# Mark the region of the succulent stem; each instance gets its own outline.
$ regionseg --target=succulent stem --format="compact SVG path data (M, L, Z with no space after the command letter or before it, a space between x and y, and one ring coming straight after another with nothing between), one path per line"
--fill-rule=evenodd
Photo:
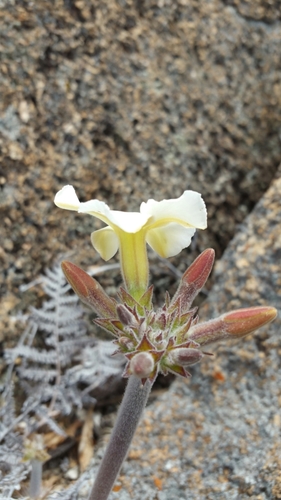
M136 429L147 401L152 385L148 379L143 386L139 377L134 376L130 376L125 392L124 396L117 415L117 419L114 427L106 450L99 469L90 495L89 500L107 500L122 465L126 457Z

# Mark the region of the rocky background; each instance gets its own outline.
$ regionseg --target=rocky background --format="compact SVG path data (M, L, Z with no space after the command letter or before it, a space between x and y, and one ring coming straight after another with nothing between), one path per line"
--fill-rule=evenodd
M6 341L15 335L13 317L16 312L23 311L38 298L33 291L22 293L19 286L34 279L61 254L71 255L73 261L80 265L103 264L90 245L89 233L100 224L90 217L59 210L53 204L54 194L65 184L74 184L81 201L97 197L118 210L137 210L142 200L178 197L185 188L201 192L208 208L209 222L207 231L198 233L191 247L172 260L180 271L206 247L214 247L219 258L238 229L239 225L251 211L276 176L281 154L281 13L279 0L224 0L109 0L37 0L33 2L22 0L0 0L0 204L1 317L3 325L0 338ZM118 272L112 277L107 274L99 280L114 292L118 280ZM160 261L152 257L154 265L152 272L161 288ZM243 277L234 302L238 303L243 297ZM175 285L173 276L164 279L165 287ZM251 291L252 297L259 292L253 282ZM221 282L220 294L224 295L225 283Z

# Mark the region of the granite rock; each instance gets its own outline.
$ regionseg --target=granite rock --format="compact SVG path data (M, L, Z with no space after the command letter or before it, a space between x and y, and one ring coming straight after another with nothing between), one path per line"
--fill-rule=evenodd
M219 255L234 234L236 225L241 222L266 189L274 175L281 156L280 132L281 74L280 44L281 40L279 1L250 1L146 0L114 0L110 1L76 0L35 1L1 0L0 25L1 62L0 142L0 203L2 215L1 236L2 294L16 294L22 282L35 278L59 253L70 249L77 253L86 248L80 260L88 264L98 260L90 248L89 235L95 223L91 218L60 212L53 205L53 195L66 183L74 184L82 200L94 197L105 200L114 208L136 210L142 200L178 197L186 187L202 192L209 211L209 229L199 234L193 246L197 251L213 245ZM187 253L175 262L184 268L189 258Z

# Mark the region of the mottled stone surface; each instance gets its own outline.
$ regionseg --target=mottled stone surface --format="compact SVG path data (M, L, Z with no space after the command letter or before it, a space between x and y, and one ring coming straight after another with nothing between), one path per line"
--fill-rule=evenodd
M279 177L272 185L230 244L215 269L215 284L206 303L201 309L201 319L206 319L236 307L263 305L274 305L279 311L279 317L269 326L239 342L208 348L216 354L214 358L209 357L192 371L193 377L188 382L177 380L164 395L147 408L127 460L122 470L120 481L123 487L119 494L111 498L142 500L158 499L163 500L245 499L250 498L264 500L281 499L281 480L280 476L281 422L280 414L281 396L281 264L281 230L281 178Z
M137 209L141 201L152 197L159 199L179 196L186 187L202 192L208 207L210 224L208 230L199 234L196 244L200 250L212 245L220 254L234 233L236 224L242 221L270 183L280 159L281 34L279 1L224 1L172 0L122 1L64 0L28 2L24 0L1 0L0 23L0 93L0 148L1 264L3 268L2 292L16 293L20 284L33 278L54 260L58 252L87 250L81 260L88 264L96 258L90 250L89 234L95 223L89 217L59 212L52 204L54 193L66 183L74 184L82 200L98 197L118 209Z

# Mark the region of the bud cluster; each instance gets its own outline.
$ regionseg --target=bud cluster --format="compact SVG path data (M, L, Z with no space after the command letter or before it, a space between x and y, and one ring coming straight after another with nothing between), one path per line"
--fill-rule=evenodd
M227 338L241 338L261 326L273 320L276 316L276 310L271 307L259 307L237 310L223 315L216 319L198 324L197 308L191 308L193 300L205 284L213 265L215 252L211 249L206 249L192 264L183 275L177 291L171 300L167 292L165 303L162 308L154 311L152 303L153 287L148 288L142 296L137 300L124 289L120 288L119 297L120 303L109 297L98 283L85 272L70 262L62 262L62 268L69 282L81 300L94 309L100 317L95 319L95 323L115 336L116 351L124 354L128 361L123 376L128 377L133 374L138 376L144 382L147 378L153 383L159 371L165 375L169 372L186 377L191 376L185 368L200 361L204 354L202 347L208 344Z

